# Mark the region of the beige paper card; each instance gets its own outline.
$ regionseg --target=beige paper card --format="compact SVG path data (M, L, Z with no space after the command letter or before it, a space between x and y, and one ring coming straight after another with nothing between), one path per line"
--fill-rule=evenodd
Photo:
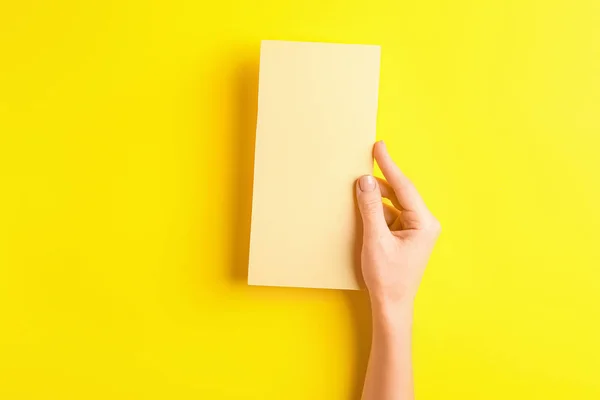
M263 41L261 47L252 217L248 283L252 285L283 286L346 289L357 289L362 286L357 255L360 225L355 205L354 182L361 175L373 172L372 147L375 140L380 58L380 46L274 41Z

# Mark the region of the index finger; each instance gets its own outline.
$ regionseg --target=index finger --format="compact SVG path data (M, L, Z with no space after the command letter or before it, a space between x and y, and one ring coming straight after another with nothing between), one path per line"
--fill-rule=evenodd
M377 141L374 146L374 157L387 181L393 189L400 204L403 209L416 212L418 215L427 212L427 208L423 200L415 187L408 177L404 175L392 159L383 141Z

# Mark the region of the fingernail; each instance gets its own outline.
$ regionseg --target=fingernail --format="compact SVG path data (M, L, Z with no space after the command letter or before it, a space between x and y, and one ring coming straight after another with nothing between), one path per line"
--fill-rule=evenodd
M374 176L369 175L363 175L359 180L359 186L362 192L370 192L374 190L376 185Z

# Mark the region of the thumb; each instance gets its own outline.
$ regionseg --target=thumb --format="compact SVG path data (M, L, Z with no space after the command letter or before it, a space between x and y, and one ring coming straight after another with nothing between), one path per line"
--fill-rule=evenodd
M385 219L381 194L379 186L376 179L370 175L364 175L357 181L356 189L357 201L363 224L363 233L365 241L371 239L376 239L381 236L384 232L389 232Z

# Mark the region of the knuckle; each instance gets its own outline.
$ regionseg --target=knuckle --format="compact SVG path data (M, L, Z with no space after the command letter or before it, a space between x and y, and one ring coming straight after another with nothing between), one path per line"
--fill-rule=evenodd
M440 234L442 230L442 228L441 224L437 218L433 217L432 216L432 220L430 224L430 231L436 235L436 236Z
M380 200L376 198L369 198L371 199L367 199L363 200L361 208L363 212L363 214L368 215L372 215L377 214L379 210L382 206L382 204Z

